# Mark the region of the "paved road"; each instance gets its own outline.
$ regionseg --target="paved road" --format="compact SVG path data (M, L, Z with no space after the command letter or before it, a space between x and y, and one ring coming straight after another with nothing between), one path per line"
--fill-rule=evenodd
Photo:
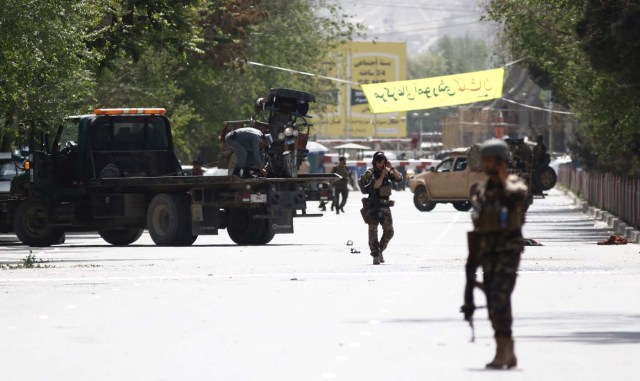
M145 234L135 247L111 248L95 235L70 236L64 246L32 252L45 268L0 270L0 380L337 380L567 380L637 380L640 373L640 287L640 246L595 246L610 233L577 211L563 195L555 191L546 200L537 200L529 213L525 236L537 239L546 246L526 248L514 301L516 346L520 368L511 372L486 372L483 367L493 356L492 332L484 310L478 311L476 344L469 343L470 332L458 311L462 301L464 275L465 233L470 227L469 214L455 211L450 205L440 205L431 213L420 213L412 206L409 192L394 195L399 204L394 211L396 235L386 255L388 264L373 266L366 252L366 226L359 220L359 194L352 193L346 214L296 220L297 234L277 236L268 247L236 247L223 231L220 236L200 237L193 248L157 248ZM0 263L19 263L30 251L5 236L0 237ZM349 254L348 239L362 254Z

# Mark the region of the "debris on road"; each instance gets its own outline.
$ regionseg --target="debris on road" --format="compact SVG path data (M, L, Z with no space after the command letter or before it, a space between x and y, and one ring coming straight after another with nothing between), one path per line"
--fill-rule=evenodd
M597 243L599 245L625 245L629 243L629 240L621 236L617 235L612 235L606 240L604 240Z
M524 241L524 245L527 246L543 246L542 244L537 241L533 239L526 239L525 237Z

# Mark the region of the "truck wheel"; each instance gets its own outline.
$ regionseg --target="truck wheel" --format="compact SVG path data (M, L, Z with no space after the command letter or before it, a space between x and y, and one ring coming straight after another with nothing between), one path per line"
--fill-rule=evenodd
M437 203L429 201L428 195L425 188L421 186L421 187L416 188L413 199L415 207L421 211L430 211L434 209Z
M29 200L19 204L15 211L14 224L14 230L19 239L25 244L34 247L46 247L64 242L64 232L60 230L52 228L48 225L48 208L41 202L37 200Z
M534 183L535 187L543 190L544 191L552 189L556 184L557 180L557 176L552 167L546 166L536 171L534 177Z
M275 234L272 228L271 228L269 220L265 220L265 226L263 235L260 238L256 243L258 245L265 245L269 243L274 238Z
M188 235L188 237L186 237L184 242L183 242L181 246L191 246L197 240L198 236L199 235Z
M187 241L187 234L190 220L188 218L186 198L182 195L174 194L158 194L152 199L147 212L147 227L151 237L155 244L161 246L180 246Z
M265 240L264 236L267 226L268 220L264 219L258 219L252 218L255 213L253 213L247 209L233 209L229 211L229 222L227 229L229 236L237 245L260 245Z
M108 243L115 246L126 246L135 242L139 239L142 234L144 229L130 228L121 228L117 229L107 229L98 231L99 235Z
M462 212L466 212L470 210L472 207L471 203L467 201L464 201L460 202L453 202L453 205L455 209Z

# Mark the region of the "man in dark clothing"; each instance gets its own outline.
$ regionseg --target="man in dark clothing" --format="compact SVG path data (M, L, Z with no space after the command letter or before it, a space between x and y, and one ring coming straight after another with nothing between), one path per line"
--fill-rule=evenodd
M236 176L246 178L252 178L251 169L253 168L260 171L263 167L263 161L260 146L266 136L258 129L251 127L245 127L236 129L226 134L225 141L233 150L236 156L236 164L233 173Z
M337 165L332 169L331 173L340 175L341 179L335 182L334 189L334 199L333 204L336 210L336 214L339 214L340 212L344 213L344 207L347 201L349 191L348 188L348 184L351 179L351 174L346 164L346 157L340 157ZM342 197L342 200L339 198Z
M192 162L192 175L195 176L203 176L204 174L203 170L202 169L202 161L198 158L199 159L194 159Z
M363 212L365 220L368 225L369 246L374 265L378 265L385 262L383 253L394 234L392 217L390 207L395 204L390 200L391 192L391 180L399 181L402 180L402 176L391 164L387 159L383 152L376 152L373 157L372 163L372 167L366 170L359 180L359 185L363 193L368 194L368 198L363 199ZM383 235L378 242L378 225L382 225L383 231Z
M465 289L465 303L462 308L466 320L471 321L475 307L473 300L473 290L475 286L475 273L478 266L483 268L483 279L482 288L486 295L489 317L495 333L496 347L496 356L486 367L492 369L510 369L517 365L512 336L512 325L511 296L515 286L517 273L524 244L521 230L524 223L528 192L527 187L520 177L508 174L507 164L510 159L510 151L506 143L497 139L491 139L482 144L480 151L482 167L488 178L485 183L480 184L472 194L471 201L474 209L472 215L474 230L469 233L469 256L467 262L467 285Z

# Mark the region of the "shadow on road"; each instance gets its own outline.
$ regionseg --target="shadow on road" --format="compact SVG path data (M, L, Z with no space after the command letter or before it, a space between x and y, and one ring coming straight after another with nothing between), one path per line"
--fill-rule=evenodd
M565 334L543 335L517 336L517 339L522 339L528 341L554 341L580 343L601 345L604 344L640 344L640 332L636 331L585 331L583 332L568 332Z

